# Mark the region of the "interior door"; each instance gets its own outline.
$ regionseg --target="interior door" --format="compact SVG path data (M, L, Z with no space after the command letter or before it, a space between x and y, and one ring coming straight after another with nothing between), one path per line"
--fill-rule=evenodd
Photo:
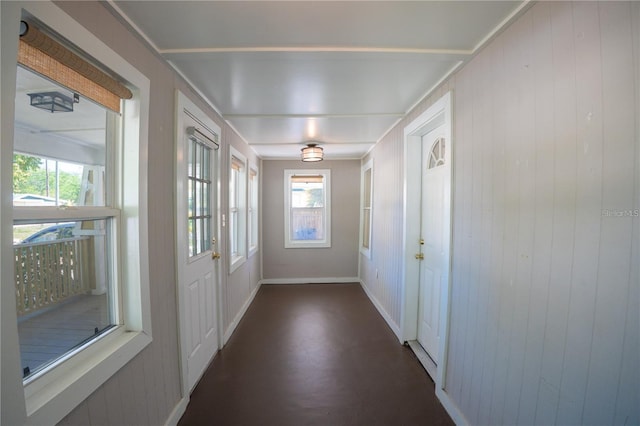
M217 247L218 242L217 227L218 154L217 135L203 125L185 110L180 121L181 145L178 150L177 179L177 198L178 202L177 217L178 228L177 237L181 333L182 356L186 358L186 370L183 374L187 381L187 388L189 392L193 389L211 360L219 349L218 302L218 261L220 257Z
M445 219L449 212L445 200L445 196L450 187L450 163L447 143L444 137L444 126L440 126L422 137L422 171L421 230L421 249L418 324L418 340L434 363L438 363L439 337L440 299L442 288L448 281L448 270L447 263L449 234L450 232Z

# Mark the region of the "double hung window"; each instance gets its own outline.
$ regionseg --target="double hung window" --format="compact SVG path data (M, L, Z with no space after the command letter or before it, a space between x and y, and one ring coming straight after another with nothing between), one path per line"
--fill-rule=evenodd
M326 169L298 170L284 170L285 210L285 248L292 248L331 247L331 210L330 206L331 196L330 170Z
M2 361L3 373L2 418L9 423L57 423L109 377L129 361L151 341L148 271L146 188L146 163L139 158L146 156L149 80L52 3L27 3L3 6L2 25L22 19L20 40L5 40L18 46L17 63L11 49L2 51L2 88L9 86L8 76L16 76L14 106L2 110L2 128L13 128L13 139L4 132L0 145L2 167L8 167L13 159L13 185L1 189L3 199L12 194L13 206L3 205L0 214L4 225L8 217L13 223L12 245L2 244L2 299L15 301L15 323L10 327L3 312L2 333L3 338ZM18 347L20 359L15 359L7 348ZM81 56L76 52L87 52L92 58ZM51 30L42 23L53 22ZM4 255L4 248L11 251L11 256Z
M229 194L229 239L230 261L230 272L232 272L246 260L246 212L247 164L246 157L230 146Z
M248 229L249 249L250 255L257 251L258 247L258 236L259 232L258 228L259 220L259 200L258 196L259 192L259 180L257 168L253 165L249 171L249 179L248 216Z
M72 110L57 113L73 115L76 129L59 129L62 118L54 116L50 111L32 107L29 101L37 90L55 91L62 96L69 91L63 86L45 79L31 70L19 66L17 73L17 88L15 106L13 181L14 218L13 235L15 267L15 292L23 378L29 381L76 349L90 342L119 323L118 291L115 252L120 215L114 192L114 151L119 142L121 115L78 95Z
M373 165L372 160L370 160L363 165L361 173L361 212L360 247L361 253L370 258L371 256L371 241L372 219L373 178Z

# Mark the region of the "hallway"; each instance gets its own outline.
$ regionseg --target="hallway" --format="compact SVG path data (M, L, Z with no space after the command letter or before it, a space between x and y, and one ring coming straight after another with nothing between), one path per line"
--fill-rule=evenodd
M223 350L218 353L192 394L190 403L179 424L183 426L212 424L229 425L448 425L453 423L435 396L433 383L410 350L400 344L358 284L308 284L304 285L263 285L243 319Z

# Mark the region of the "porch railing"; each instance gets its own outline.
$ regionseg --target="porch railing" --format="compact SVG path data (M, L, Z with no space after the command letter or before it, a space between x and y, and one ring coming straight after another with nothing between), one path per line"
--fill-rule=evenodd
M322 240L324 237L324 208L292 208L291 224L292 240Z
M92 287L91 259L93 251L91 242L92 237L82 237L46 242L14 245L16 305L18 316L25 315L61 302L73 296L89 292Z

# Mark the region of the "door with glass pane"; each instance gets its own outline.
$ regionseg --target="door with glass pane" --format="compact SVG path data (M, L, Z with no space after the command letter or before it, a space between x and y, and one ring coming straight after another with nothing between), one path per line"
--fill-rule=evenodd
M422 173L421 244L421 262L420 267L418 340L435 364L439 362L438 358L440 321L440 298L443 285L448 282L447 259L448 255L449 227L444 226L446 216L450 214L445 198L445 192L449 191L450 185L450 150L444 136L444 126L442 125L422 137Z
M177 216L178 229L177 240L182 356L187 359L183 369L188 392L192 390L219 347L218 271L219 255L217 235L218 134L194 118L194 112L182 110L178 137L177 190L178 203Z

